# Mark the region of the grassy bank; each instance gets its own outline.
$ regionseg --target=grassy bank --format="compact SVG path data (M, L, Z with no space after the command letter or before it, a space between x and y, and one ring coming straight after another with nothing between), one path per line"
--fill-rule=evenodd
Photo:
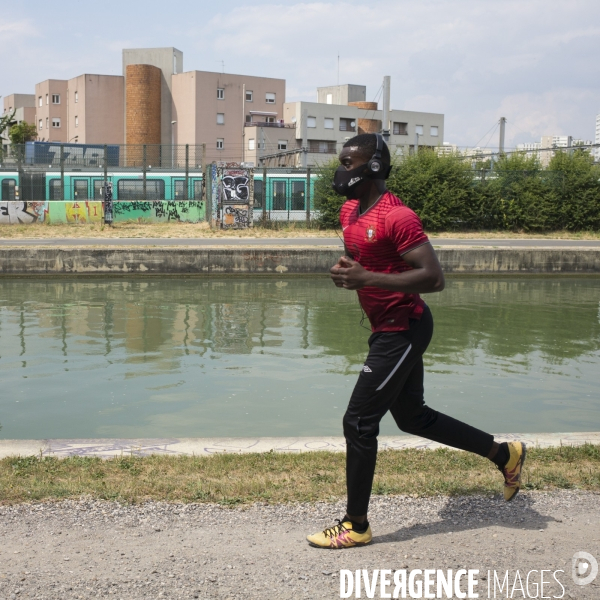
M11 504L27 501L55 500L86 495L96 498L138 503L148 499L177 502L215 502L226 505L238 505L260 501L272 503L303 501L329 501L345 496L344 453L315 452L298 454L224 454L205 457L175 456L119 457L109 460L94 458L11 457L0 460L0 504ZM502 488L502 477L489 461L467 453L443 449L431 451L414 450L386 451L380 453L373 493L381 495L405 494L419 496L499 493ZM530 450L523 478L525 490L544 490L572 488L600 491L600 446L586 445L577 448L569 447Z
M0 225L0 238L13 239L96 238L100 239L109 238L217 238L240 237L247 238L328 237L337 238L339 233L332 229L307 228L305 223L283 222L274 223L271 227L256 227L245 230L211 230L207 223L183 223L177 222L157 223L119 222L111 226L106 226L101 223L71 224L55 224L37 223L25 225ZM544 233L533 233L498 230L499 231L444 231L428 232L433 242L437 238L472 239L551 239L600 240L600 232L588 231L556 231Z

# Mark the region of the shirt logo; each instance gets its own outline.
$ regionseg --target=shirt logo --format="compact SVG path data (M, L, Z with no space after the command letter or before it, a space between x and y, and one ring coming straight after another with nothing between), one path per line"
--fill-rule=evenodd
M366 230L365 241L371 242L375 242L376 240L376 231L374 225L368 225L367 229Z
M373 371L366 365L365 364L362 370L364 372L370 373Z

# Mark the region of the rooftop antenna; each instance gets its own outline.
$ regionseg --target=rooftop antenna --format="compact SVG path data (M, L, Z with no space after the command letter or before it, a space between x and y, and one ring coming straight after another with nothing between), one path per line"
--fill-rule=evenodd
M222 73L224 73L224 60L219 60L221 61L217 61L221 63L222 69Z
M339 76L340 70L340 59L339 52L338 50L337 63L337 84L339 87L340 80Z

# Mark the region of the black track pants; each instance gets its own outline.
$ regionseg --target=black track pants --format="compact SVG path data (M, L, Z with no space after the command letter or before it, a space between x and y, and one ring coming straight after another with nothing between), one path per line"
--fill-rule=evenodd
M431 339L433 331L433 318L427 306L421 320L411 320L409 331L374 333L369 339L369 353L352 395L343 420L343 425L347 446L346 469L348 502L347 512L354 517L367 514L377 456L377 439L381 419L389 409L398 426L402 431L485 456L489 454L493 441L493 436L425 406L423 382L424 371L422 357Z

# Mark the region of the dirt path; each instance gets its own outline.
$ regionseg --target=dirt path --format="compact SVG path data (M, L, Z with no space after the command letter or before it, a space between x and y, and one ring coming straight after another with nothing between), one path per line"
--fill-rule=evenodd
M139 506L124 506L114 503L86 501L0 507L0 599L119 598L123 600L157 598L242 598L247 599L340 598L339 569L456 569L479 569L479 598L487 598L487 570L509 571L512 588L517 568L523 580L531 569L529 597L517 589L512 598L533 597L540 570L565 570L556 576L565 588L564 598L600 599L600 576L585 588L572 583L571 560L575 551L586 551L600 560L600 503L598 494L566 492L522 494L510 505L497 498L470 497L421 499L374 497L370 519L376 536L371 547L331 552L309 547L304 540L305 534L332 524L334 518L343 515L342 504L255 506L244 510L207 505L175 505L152 503ZM544 589L546 597L560 596L563 592L557 583ZM551 572L544 577L553 581Z

